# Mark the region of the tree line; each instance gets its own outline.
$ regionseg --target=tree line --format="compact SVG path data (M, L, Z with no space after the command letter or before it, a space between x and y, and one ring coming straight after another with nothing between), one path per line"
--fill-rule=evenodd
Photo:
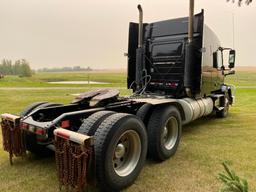
M21 77L31 77L33 73L33 70L30 68L29 63L27 60L23 59L17 60L13 63L13 60L3 59L0 64L0 74L3 75L17 75Z
M65 72L80 71L92 71L93 69L89 67L84 68L79 66L73 66L75 67L70 67L54 68L44 68L36 70L39 72Z
M252 3L252 0L238 0L238 3L240 7L243 1L244 2L245 2L246 5L250 5L248 4ZM231 1L235 2L235 0L233 0ZM226 0L229 1L230 1L230 0Z

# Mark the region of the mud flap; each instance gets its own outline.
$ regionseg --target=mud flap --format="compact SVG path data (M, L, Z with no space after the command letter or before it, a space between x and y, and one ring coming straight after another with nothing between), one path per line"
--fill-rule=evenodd
M20 117L18 116L13 115L9 114L2 114L1 117L2 136L3 142L3 149L9 153L10 164L12 165L13 163L12 158L13 160L13 156L19 157L21 156L25 156L26 152L26 149L24 139L22 134L22 130L20 128Z
M65 190L80 192L87 187L88 183L88 171L92 150L92 138L88 136L60 128L59 128L54 131L55 139L55 152L57 169L57 173L59 182L60 190L61 190L63 186L67 189Z

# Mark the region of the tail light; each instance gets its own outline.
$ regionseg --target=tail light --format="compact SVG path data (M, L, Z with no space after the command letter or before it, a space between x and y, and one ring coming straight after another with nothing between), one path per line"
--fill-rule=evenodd
M28 123L21 122L20 124L20 128L24 130L29 130L27 131L32 132L38 135L45 136L47 133L46 129L34 126L35 125L26 124Z
M69 120L65 120L61 122L61 128L69 128L70 126L70 121Z
M46 134L46 130L42 128L36 128L35 134L40 135L45 135Z

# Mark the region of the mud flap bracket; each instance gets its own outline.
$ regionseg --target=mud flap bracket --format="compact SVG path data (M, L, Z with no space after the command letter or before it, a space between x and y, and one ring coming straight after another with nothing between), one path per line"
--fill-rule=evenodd
M87 186L88 182L88 171L92 150L92 139L91 137L61 128L59 128L54 130L55 140L55 154L56 158L57 172L59 181L60 191L63 186L68 190L77 191L75 192L80 192Z

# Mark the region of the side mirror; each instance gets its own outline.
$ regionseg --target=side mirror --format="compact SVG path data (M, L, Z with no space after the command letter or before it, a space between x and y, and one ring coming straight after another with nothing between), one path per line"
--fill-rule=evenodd
M217 70L218 66L217 53L218 52L214 52L213 55L213 68L216 68Z
M235 67L235 58L236 54L235 50L230 50L229 55L229 68L231 69Z

